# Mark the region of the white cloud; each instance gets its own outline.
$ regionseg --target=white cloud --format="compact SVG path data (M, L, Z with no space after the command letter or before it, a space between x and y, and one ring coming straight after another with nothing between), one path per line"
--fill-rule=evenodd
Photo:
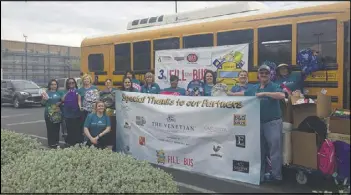
M108 2L37 2L30 2L1 2L1 39L24 41L23 34L27 34L29 42L76 46L80 46L81 41L86 37L95 36L101 34L121 33L125 30L128 22L132 20L137 19L166 14L171 14L175 12L175 1L154 2L150 1ZM178 12L188 11L231 3L231 2L212 1L178 2ZM271 6L283 6L285 2L266 2ZM288 3L297 3L295 2L286 2Z

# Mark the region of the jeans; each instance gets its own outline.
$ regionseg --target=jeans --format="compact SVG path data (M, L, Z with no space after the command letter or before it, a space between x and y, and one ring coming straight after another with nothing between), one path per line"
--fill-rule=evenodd
M265 173L265 171L267 162L266 159L267 155L270 158L271 162L271 171L273 178L278 180L282 180L282 163L283 159L282 152L282 142L283 136L282 132L283 124L282 119L276 119L278 120L273 120L265 123L261 123L261 182L263 178Z

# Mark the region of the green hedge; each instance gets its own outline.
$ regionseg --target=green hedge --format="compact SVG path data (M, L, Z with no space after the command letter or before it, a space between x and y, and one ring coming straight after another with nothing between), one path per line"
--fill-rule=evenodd
M26 154L34 149L38 149L42 148L41 143L30 137L23 134L16 133L12 131L1 129L1 166L5 165L18 158L22 157Z
M118 153L113 152L107 149L103 150L93 148L75 146L70 148L50 150L33 150L19 160L16 160L11 163L1 167L1 193L178 193L178 188L171 175L160 169L152 167L148 162L135 160L133 157Z

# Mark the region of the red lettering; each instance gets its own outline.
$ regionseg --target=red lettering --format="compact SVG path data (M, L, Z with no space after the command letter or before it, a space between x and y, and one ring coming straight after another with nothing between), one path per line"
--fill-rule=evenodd
M169 73L170 76L174 74L172 73L176 70L170 70Z
M187 166L193 167L193 159L189 158L184 158L184 165Z
M179 160L177 156L167 156L168 162L170 164L180 164Z
M184 81L186 81L185 75L185 71L183 69L182 71L182 78L179 80Z
M206 71L206 69L193 69L193 80L203 80L204 76L204 74Z

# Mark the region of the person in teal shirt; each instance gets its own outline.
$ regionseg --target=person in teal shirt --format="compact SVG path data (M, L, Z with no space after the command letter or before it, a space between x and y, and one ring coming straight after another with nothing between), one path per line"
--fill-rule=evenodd
M281 64L277 66L276 73L276 79L274 82L279 85L282 86L282 84L286 86L292 92L299 90L302 92L302 86L303 82L302 77L300 72L292 72L291 67L288 66L288 64Z
M279 101L285 98L285 95L279 85L276 84L270 81L270 67L264 64L258 69L259 83L253 86L244 92L240 92L234 93L234 95L257 96L260 100L260 118L261 126L260 124L261 138L261 181L267 180L279 184L282 180L282 136L282 132L283 124L281 119L282 115ZM269 178L264 178L265 174L266 163L267 163L266 159L267 155L271 161L271 171L269 174Z
M141 91L143 93L156 94L160 94L160 90L161 92L159 85L152 80L154 80L153 75L151 72L149 72L145 74L145 84L142 86Z
M163 94L163 93L166 94L173 93L173 95L184 96L186 95L186 90L184 88L178 87L179 77L175 75L171 75L170 80L171 86L170 88L166 88L160 93Z
M239 82L230 89L232 90L227 93L230 97L231 96L233 92L234 93L248 90L248 88L252 86L252 85L248 83L248 72L245 70L241 70L238 75L238 78Z
M84 133L85 135L88 139L86 145L90 146L93 145L98 148L102 149L106 148L108 144L108 140L106 135L110 132L111 128L110 118L105 114L105 106L103 102L99 101L97 101L95 105L95 108L96 112L94 113L90 113L87 117L84 123Z
M82 106L83 104L84 99L86 92L90 90L94 90L98 88L92 84L92 77L90 75L86 74L82 77L83 82L83 86L82 87L78 89L78 93L80 98L79 98L78 102L80 110L83 111L82 116L82 121L86 121L85 120L87 116L90 112L86 110L84 110ZM83 127L82 128L83 130Z
M135 92L139 92L139 90L133 87L133 84L132 79L131 79L127 77L126 76L123 80L122 91Z
M141 84L139 80L135 78L135 73L134 75L133 71L126 71L125 75L124 73L124 78L128 78L131 79L132 84L133 88L137 90L139 93L141 90Z
M204 74L204 96L211 96L212 87L216 84L216 76L214 72L210 70L206 70Z
M58 92L58 82L54 79L52 79L48 84L47 88L48 90L47 91L42 93L42 99L45 106L44 116L46 125L47 133L48 146L51 148L58 148L59 146L60 122L61 124L62 119L62 115L60 107L61 103L61 99L63 95L62 92Z

